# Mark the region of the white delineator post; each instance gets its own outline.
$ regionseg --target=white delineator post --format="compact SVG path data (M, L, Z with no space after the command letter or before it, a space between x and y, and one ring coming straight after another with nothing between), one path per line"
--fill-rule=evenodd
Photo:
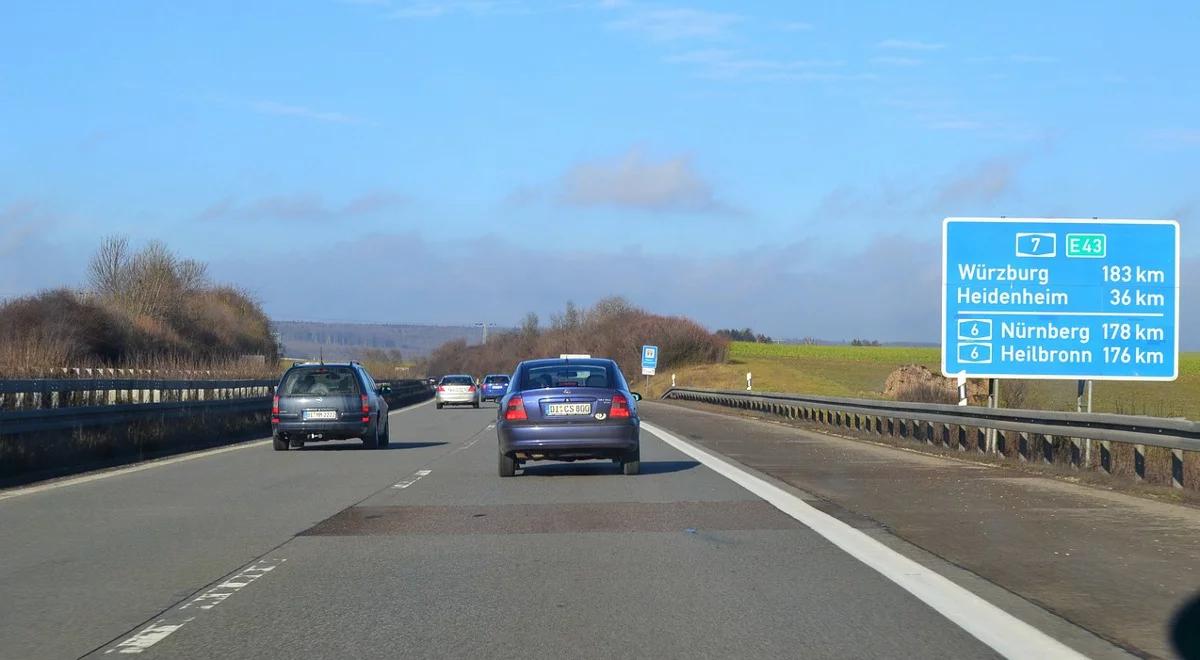
M671 378L671 386L674 388L676 385L676 375L672 373Z
M961 374L957 376L957 384L959 400L958 405L961 406L968 406L967 381L965 375Z
M746 376L746 381L747 385L746 388L748 391L752 390L752 373L747 371Z

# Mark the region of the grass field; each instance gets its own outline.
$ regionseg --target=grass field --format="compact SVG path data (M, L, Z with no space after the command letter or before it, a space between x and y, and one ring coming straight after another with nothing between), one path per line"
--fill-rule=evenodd
M745 389L745 372L752 372L755 390L869 398L881 398L885 380L894 369L906 364L920 364L939 372L940 349L935 347L856 347L845 345L760 344L747 342L732 342L727 363L684 367L674 371L678 385L717 389ZM1180 362L1180 378L1174 382L1136 382L1096 381L1094 388L1094 411L1200 419L1200 353L1183 353ZM1026 408L1075 410L1076 381L1023 381L1026 388ZM634 379L644 395L656 397L670 387L671 368L665 366L646 388L641 380Z

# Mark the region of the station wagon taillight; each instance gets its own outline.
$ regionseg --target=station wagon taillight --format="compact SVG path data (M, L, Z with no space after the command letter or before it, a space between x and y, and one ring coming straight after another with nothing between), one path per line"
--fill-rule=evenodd
M362 415L361 422L364 423L369 423L369 412L370 412L368 396L365 394L361 394L361 411Z
M272 423L279 423L279 419L280 409L279 405L280 403L280 398L278 394L273 397L272 413L271 411L272 417L271 419Z
M631 414L628 400L623 394L617 393L613 395L609 416L612 418L629 418Z
M527 420L528 416L525 410L523 400L521 396L513 396L508 402L505 412L505 420L512 421Z

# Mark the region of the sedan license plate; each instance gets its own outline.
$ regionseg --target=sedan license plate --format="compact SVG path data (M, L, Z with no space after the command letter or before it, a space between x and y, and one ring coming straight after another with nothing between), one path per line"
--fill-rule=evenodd
M303 420L335 420L339 417L337 411L333 410L305 410L303 414Z
M547 416L553 416L590 415L592 408L591 403L552 403L547 405Z

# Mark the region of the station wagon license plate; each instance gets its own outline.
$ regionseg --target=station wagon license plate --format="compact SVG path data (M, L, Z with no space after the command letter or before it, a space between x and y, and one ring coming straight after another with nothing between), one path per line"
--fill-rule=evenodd
M303 414L303 419L307 421L310 420L335 420L339 417L337 411L333 410L305 410Z
M552 403L547 405L547 416L554 416L590 415L592 410L591 403Z

